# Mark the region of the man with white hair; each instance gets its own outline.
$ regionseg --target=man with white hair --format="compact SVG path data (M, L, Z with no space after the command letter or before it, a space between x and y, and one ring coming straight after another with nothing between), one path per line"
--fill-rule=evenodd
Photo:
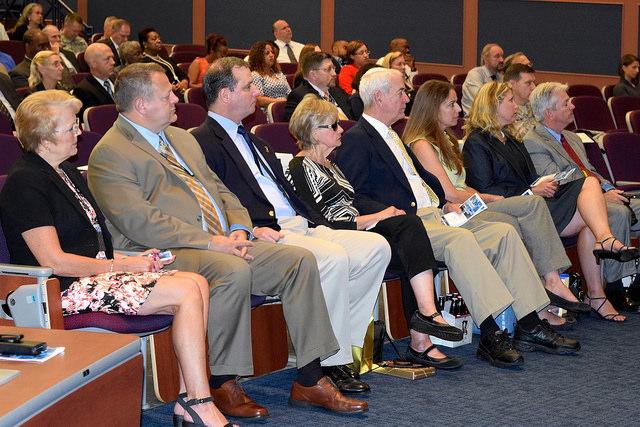
M292 40L292 31L290 25L285 20L281 19L273 23L272 28L275 40L275 44L279 47L279 54L276 60L280 63L298 63L301 51L304 46L303 44Z
M392 69L376 68L366 72L360 83L359 92L364 104L364 112L357 124L342 135L342 144L337 153L337 163L353 187L355 195L354 205L363 216L393 206L420 217L430 238L436 258L445 262L476 323L480 326L481 336L477 354L497 366L511 366L523 363L522 355L513 347L507 333L499 330L494 318L511 305L518 320L513 343L523 351L539 350L559 354L573 353L579 350L580 343L557 334L546 321L541 321L536 312L549 305L549 300L524 245L511 225L472 219L460 227L444 226L441 220L443 212L460 211L460 206L446 202L444 192L437 178L425 170L410 150L406 149L400 138L390 126L404 116L404 108L408 101L401 73ZM406 359L419 363L435 366L442 358L434 347L422 348L408 347Z
M566 128L573 120L573 106L567 93L567 85L555 82L547 82L539 85L530 95L530 102L534 116L538 122L524 137L524 144L531 157L537 172L541 176L575 168L574 172L566 178L569 182L589 175L599 179L607 204L608 218L612 232L625 244L629 244L632 211L636 217L640 216L640 201L636 199L628 199L623 192L597 172L587 157L586 151L580 137ZM605 280L610 284L607 288L607 294L616 309L627 311L637 311L638 307L637 299L640 294L640 283L635 283L631 288L631 300L624 294L618 280L636 273L635 262L620 263L614 260L606 260L604 266ZM640 229L640 224L635 223L634 230Z
M466 116L469 114L474 99L481 86L487 82L496 81L501 82L504 63L504 51L498 44L492 43L485 45L481 53L481 65L470 70L467 75L462 87L462 108Z

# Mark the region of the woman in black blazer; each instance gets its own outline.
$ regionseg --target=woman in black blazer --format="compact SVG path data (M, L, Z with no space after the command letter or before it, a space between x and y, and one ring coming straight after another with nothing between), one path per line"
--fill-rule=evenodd
M598 181L591 176L559 185L554 179L545 179L535 184L538 177L532 161L524 145L510 135L509 127L513 122L517 109L510 87L505 83L492 82L483 85L474 101L465 128L465 139L463 151L464 164L467 172L467 183L481 192L509 197L530 192L544 197L559 234L564 237L584 233L590 234L577 240L581 266L586 278L589 291L587 299L593 310L604 319L614 321L624 321L625 317L619 314L604 296L602 280L588 280L594 277L600 277L598 264L601 258L612 258L622 260L638 258L638 249L626 247L615 238L603 240L592 246L590 242L595 241L595 236L613 236L607 220L606 206Z
M77 153L77 137L80 132L76 115L82 103L65 91L49 90L32 94L21 103L16 112L15 124L19 139L26 152L11 169L0 196L0 215L12 263L49 266L60 281L63 315L94 311L133 315L172 314L174 343L180 367L180 392L174 412L174 424L185 425L224 425L228 422L212 402L206 369L205 333L208 315L209 287L205 278L196 274L165 270L164 266L174 260L160 261L157 250L153 249L137 256L115 255L104 218L79 172L66 160Z

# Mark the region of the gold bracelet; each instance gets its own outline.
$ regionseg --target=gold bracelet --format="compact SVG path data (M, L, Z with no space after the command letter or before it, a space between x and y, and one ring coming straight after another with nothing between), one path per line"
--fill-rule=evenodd
M109 273L113 273L114 265L114 259L111 259L109 271Z

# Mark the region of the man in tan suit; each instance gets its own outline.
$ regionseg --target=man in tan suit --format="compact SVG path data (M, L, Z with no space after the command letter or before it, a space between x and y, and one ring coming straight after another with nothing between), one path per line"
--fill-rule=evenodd
M114 98L121 115L92 152L89 169L89 186L108 219L115 246L127 250L140 250L152 247L171 249L176 258L173 268L197 272L208 278L211 288L211 304L208 331L212 394L219 409L227 415L239 417L265 417L269 412L250 399L236 382L236 375L251 375L253 371L251 351L250 320L250 295L280 295L300 371L291 391L291 403L321 406L340 412L365 412L367 403L343 397L322 374L319 361L338 351L338 344L332 332L319 281L319 275L313 255L304 249L249 240L251 224L247 211L207 166L197 142L184 130L169 125L176 120L175 107L177 100L162 68L154 64L133 64L122 71L117 82Z
M376 68L368 71L362 78L359 91L365 106L364 113L359 122L342 135L342 143L337 153L337 163L353 187L355 194L355 206L361 214L377 212L391 205L421 217L432 244L435 257L445 262L476 323L480 326L481 336L477 354L497 366L512 366L523 362L522 356L513 348L507 333L498 330L494 317L511 305L518 320L514 335L514 344L523 351L539 350L559 354L572 353L580 349L580 343L557 334L546 321L541 321L536 312L550 304L544 288L521 240L513 227L504 223L494 223L473 219L459 228L442 225L440 206L446 211L460 209L445 201L444 192L436 177L424 170L415 156L405 146L390 126L404 116L404 107L408 101L401 74L395 70ZM418 362L422 359L435 357L430 348L413 348L409 346L406 358Z

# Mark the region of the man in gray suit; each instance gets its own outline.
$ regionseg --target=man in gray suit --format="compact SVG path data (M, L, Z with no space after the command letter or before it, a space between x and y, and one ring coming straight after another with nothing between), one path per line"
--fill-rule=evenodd
M266 417L269 411L251 400L237 383L236 376L253 374L250 327L250 295L280 295L299 370L291 391L290 402L302 405L328 406L337 412L365 412L368 404L344 397L322 374L320 359L334 354L338 349L322 294L317 266L311 253L301 248L250 240L252 226L248 213L236 198L207 166L203 154L194 138L184 130L169 125L176 120L175 105L178 101L162 68L155 64L133 64L122 71L116 84L115 101L121 115L91 153L89 171L89 183L91 190L109 221L109 229L113 236L114 246L128 250L140 250L152 247L170 249L176 257L174 268L201 273L208 279L211 287L211 304L208 331L212 394L219 409L226 415L240 417Z
M531 94L530 101L534 116L538 122L524 137L524 143L540 176L546 175L575 168L575 170L566 180L571 181L589 175L597 178L600 182L607 205L609 224L614 235L627 245L630 240L630 227L631 211L624 205L629 203L636 216L640 216L640 201L626 198L621 190L616 189L610 182L600 175L590 163L580 137L574 133L565 129L573 120L573 106L566 91L568 86L555 82L548 82L539 85ZM607 260L604 264L604 275L607 282L614 283L637 272L635 262L620 263L614 260ZM619 309L637 310L637 304L619 298L620 282L608 290L607 294L612 296L614 304Z

